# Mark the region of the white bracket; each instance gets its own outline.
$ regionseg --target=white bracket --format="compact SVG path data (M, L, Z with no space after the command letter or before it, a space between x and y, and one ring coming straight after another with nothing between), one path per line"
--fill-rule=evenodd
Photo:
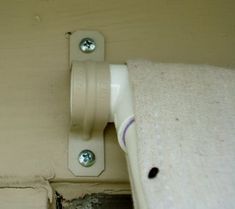
M147 207L140 176L140 172L138 159L137 138L135 126L135 122L132 97L132 89L129 80L127 66L123 65L109 65L104 63L104 39L100 33L89 31L74 32L71 37L70 44L71 82L71 126L69 140L69 168L75 176L99 176L103 171L105 167L104 148L103 129L108 121L114 121L117 132L120 145L127 153L128 166L134 198L141 209L146 209ZM79 153L84 150L90 150L96 155L96 162L89 167L85 167L78 163ZM91 38L92 41L85 42L84 47L85 51L81 50L81 41L85 38ZM83 62L85 61L94 61L92 62ZM86 44L88 42L88 49ZM95 44L95 51L93 42Z
M105 170L104 143L103 130L108 120L109 115L110 97L110 80L109 69L107 69L107 65L103 63L104 59L104 37L99 32L93 31L76 31L70 37L70 53L71 75L71 93L70 97L71 109L71 126L69 138L68 165L71 172L76 176L98 176ZM85 167L79 163L79 154L84 150L91 150L95 155L95 163L89 167ZM87 52L82 51L80 48L81 43L86 37L94 41L92 44L95 44L95 50ZM94 61L100 61L95 64Z

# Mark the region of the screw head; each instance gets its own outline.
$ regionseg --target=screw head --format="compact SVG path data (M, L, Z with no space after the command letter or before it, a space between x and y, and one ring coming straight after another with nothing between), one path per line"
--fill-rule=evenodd
M95 162L96 158L94 153L90 150L85 150L81 151L78 157L78 160L80 164L84 167L88 167L92 166Z
M81 51L85 53L90 53L94 51L95 51L96 47L96 45L95 41L91 38L86 38L82 39L79 45Z

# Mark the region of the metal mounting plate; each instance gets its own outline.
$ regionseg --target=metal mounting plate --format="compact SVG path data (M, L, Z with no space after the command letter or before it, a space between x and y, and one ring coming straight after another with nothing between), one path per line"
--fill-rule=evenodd
M104 55L105 51L104 46L104 38L102 34L96 31L75 31L70 37L70 63L71 65L73 61L104 61ZM85 38L90 38L94 40L96 45L96 49L93 52L89 53L85 53L81 51L79 46L81 41Z
M104 143L103 132L97 133L96 132L92 134L91 138L87 139L84 139L79 132L71 127L69 138L68 162L68 166L71 172L76 176L99 176L103 172L105 168L104 149ZM94 31L78 31L73 33L70 37L70 63L72 67L74 62L81 61L104 61L104 39L103 35L98 32ZM84 167L78 162L79 153L84 150L90 150L95 154L96 160L95 164L89 167ZM96 49L89 53L85 53L80 50L80 42L85 38L90 38L94 40L96 45ZM78 87L74 84L77 78L76 79L71 77L71 90ZM71 97L71 104L74 103L84 98L77 98L72 101L72 94Z
M97 135L88 140L85 140L81 137L80 137L78 133L70 131L69 142L69 168L75 176L98 176L103 172L105 163L104 160L104 144L103 135ZM78 158L79 154L82 150L86 150L86 149L90 150L94 153L96 157L96 161L95 164L90 167L84 167L78 162Z

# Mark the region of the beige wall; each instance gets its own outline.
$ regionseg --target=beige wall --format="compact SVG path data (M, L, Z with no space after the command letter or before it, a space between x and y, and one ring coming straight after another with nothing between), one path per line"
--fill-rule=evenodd
M69 79L68 56L68 40L65 36L65 32L85 29L98 30L104 34L106 41L106 59L112 63L122 63L129 59L143 58L164 62L204 63L223 66L235 67L235 4L233 0L135 0L16 0L0 0L0 121L0 175L43 175L47 177L54 175L56 180L76 180L67 168L67 141L69 126ZM124 155L117 145L113 128L109 127L106 131L106 158L107 162L106 171L97 179L80 179L78 180L105 181L116 181L123 182L128 181Z

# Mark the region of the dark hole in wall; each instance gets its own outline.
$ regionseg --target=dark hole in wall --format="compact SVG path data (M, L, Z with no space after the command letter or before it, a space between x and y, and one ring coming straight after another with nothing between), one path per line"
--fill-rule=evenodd
M151 168L148 174L148 178L150 179L154 179L153 178L157 177L158 172L159 174L159 169L156 167L152 167L154 168Z
M110 194L99 193L89 194L85 195L85 196L70 200L67 200L62 197L57 191L56 194L56 209L75 209L79 208L94 209L134 209L132 200L131 195L125 194L116 195Z

